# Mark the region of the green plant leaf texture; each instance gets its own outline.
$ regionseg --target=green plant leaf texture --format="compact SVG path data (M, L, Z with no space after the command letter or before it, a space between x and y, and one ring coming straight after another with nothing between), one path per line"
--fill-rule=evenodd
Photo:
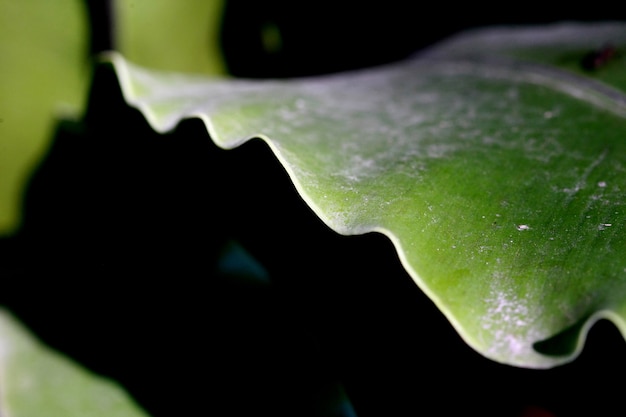
M61 417L148 417L119 386L108 380L90 373L65 357L43 345L37 340L6 310L0 308L0 412L3 417L29 417L38 416Z
M536 38L551 40L550 48L557 51L561 44L580 51L581 58L590 48L589 39L625 46L626 24L560 24L531 28L497 28L468 33L469 44L463 50L475 50L471 57L448 49L445 43L414 59L375 68L311 78L280 80L209 79L189 75L157 72L135 66L118 55L110 55L127 102L139 108L157 131L169 131L185 118L200 117L205 123L211 138L222 148L234 148L252 138L264 139L284 167L302 198L330 228L344 235L382 232L395 244L401 262L418 286L433 300L468 344L485 356L501 363L532 368L548 368L573 360L582 349L588 329L598 319L608 318L626 333L626 102L619 87L598 80L597 74L587 75L538 60L498 55L500 48L473 46L471 39L500 38L504 32L517 49L533 50ZM620 72L625 77L626 68L619 60Z

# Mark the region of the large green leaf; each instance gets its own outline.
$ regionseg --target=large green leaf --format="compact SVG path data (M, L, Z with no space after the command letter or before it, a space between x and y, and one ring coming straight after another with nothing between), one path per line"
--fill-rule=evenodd
M14 317L4 310L0 310L0 408L3 416L20 417L46 416L51 417L143 417L147 416L128 396L123 390L110 381L90 373L61 355L42 345L29 334Z
M156 131L168 131L184 118L201 117L211 137L220 147L233 148L256 136L266 141L283 165L302 197L327 225L341 234L383 233L392 240L406 269L472 347L495 361L540 369L570 361L580 352L587 329L599 318L610 318L622 331L626 331L626 176L626 102L620 90L593 79L614 71L626 76L623 58L616 58L590 74L558 68L549 57L567 50L567 68L606 42L625 47L626 25L609 23L593 25L564 24L540 28L497 29L470 33L460 53L447 43L415 59L379 68L308 79L259 81L214 79L153 71L135 66L116 54L112 56L127 102L141 109ZM493 46L483 47L486 38Z

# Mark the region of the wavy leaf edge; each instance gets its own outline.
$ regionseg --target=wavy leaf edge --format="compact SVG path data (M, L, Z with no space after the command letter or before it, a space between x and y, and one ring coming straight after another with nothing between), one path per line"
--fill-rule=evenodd
M495 361L509 365L540 369L553 367L571 362L582 352L588 332L597 321L605 319L615 324L626 339L626 321L614 310L602 309L594 312L586 318L577 333L574 349L568 355L554 356L544 355L537 352L538 358L530 363L525 361L517 362L493 356L486 352L484 346L470 334L466 330L449 310L439 297L422 279L409 263L401 240L389 229L378 226L373 227L369 226L362 229L346 229L339 226L326 216L314 200L304 189L293 169L270 137L261 133L254 133L225 145L215 127L210 117L204 114L190 112L183 117L172 119L165 123L159 122L148 105L137 99L136 93L133 89L131 72L134 65L115 52L104 54L101 61L112 65L116 73L124 98L128 104L140 110L153 129L161 134L170 131L184 119L197 118L201 119L205 126L210 139L222 148L229 149L235 148L252 139L260 139L266 143L286 171L300 196L319 218L333 230L343 235L356 235L371 232L377 232L386 236L392 243L404 268L422 291L433 301L466 343L484 356ZM580 89L590 92L588 97L592 103L622 118L626 117L626 97L622 92L604 84L588 80L581 76L538 64L515 61L520 65L524 65L534 70L538 78L534 81L539 84L547 83L571 96L580 98ZM505 58L505 62L513 62ZM369 71L365 69L356 72ZM341 76L345 74L330 75Z

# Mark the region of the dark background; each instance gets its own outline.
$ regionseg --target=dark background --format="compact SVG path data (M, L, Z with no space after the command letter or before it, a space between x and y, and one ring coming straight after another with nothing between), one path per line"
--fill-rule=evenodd
M25 222L17 236L0 241L1 305L8 307L48 345L63 352L95 372L120 381L154 417L177 415L237 416L345 416L330 411L329 402L342 386L358 416L451 415L520 416L528 406L537 406L557 416L623 415L622 389L610 378L626 372L625 343L612 324L600 323L592 330L583 355L572 364L545 371L512 368L489 361L470 349L401 268L391 243L381 235L342 237L327 229L298 197L282 168L265 145L255 140L232 152L215 148L199 120L183 122L172 134L154 134L139 113L124 104L111 68L99 66L84 121L59 124L51 150L34 175L25 194ZM230 73L244 77L290 77L342 71L395 61L462 29L493 24L535 24L555 21L617 19L612 9L589 3L569 6L567 10L508 5L506 10L484 5L457 5L387 1L375 7L348 1L305 2L229 0L225 12L221 43ZM229 240L239 241L270 273L271 285L233 277L216 266ZM106 2L87 1L92 23L92 53L112 48ZM270 22L281 29L282 50L266 51L259 29Z

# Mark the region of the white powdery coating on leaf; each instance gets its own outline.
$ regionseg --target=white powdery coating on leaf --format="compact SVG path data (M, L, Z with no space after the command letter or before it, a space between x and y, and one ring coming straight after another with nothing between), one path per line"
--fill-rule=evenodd
M617 45L626 41L626 34L624 22L616 21L612 22L584 23L564 22L541 26L518 27L510 26L479 28L468 30L444 40L425 52L420 53L421 56L461 56L481 54L500 55L505 55L517 52L519 50L541 50L542 48L558 46L558 50L562 53L584 49L593 50L605 44L608 40Z
M489 357L498 358L507 362L521 362L530 357L537 357L538 353L533 348L534 343L543 339L546 335L537 327L542 313L541 309L529 303L530 299L526 297L520 297L514 293L512 289L506 285L499 284L505 278L499 273L495 273L489 296L485 299L485 303L489 306L487 312L481 319L481 327L486 332L484 340L489 340L486 353Z

